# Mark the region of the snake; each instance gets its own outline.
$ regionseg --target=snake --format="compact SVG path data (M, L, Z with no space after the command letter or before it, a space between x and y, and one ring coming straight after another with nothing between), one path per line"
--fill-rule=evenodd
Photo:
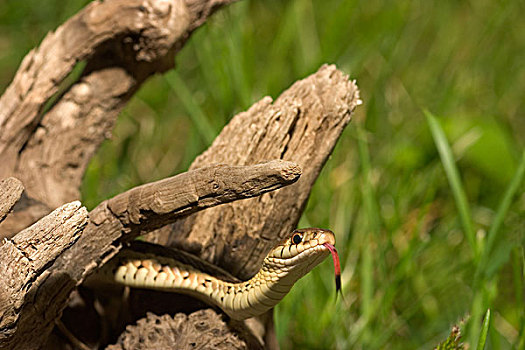
M340 289L340 273L339 260L335 246L335 236L332 231L318 228L295 229L290 235L273 247L265 257L259 270L252 278L246 281L240 281L226 272L202 260L184 252L158 246L151 250L151 243L135 241L132 248L124 249L106 265L103 272L115 283L130 287L172 292L190 295L219 308L232 319L241 320L261 315L271 309L284 298L296 282L318 265L331 253L334 259L336 287L336 294Z

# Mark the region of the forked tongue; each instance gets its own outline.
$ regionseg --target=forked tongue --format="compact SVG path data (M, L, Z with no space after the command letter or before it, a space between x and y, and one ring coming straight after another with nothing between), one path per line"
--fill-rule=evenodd
M336 292L336 296L341 290L341 278L340 263L338 254L336 248L332 245L328 243L324 243L323 245L330 250L333 259L335 274Z

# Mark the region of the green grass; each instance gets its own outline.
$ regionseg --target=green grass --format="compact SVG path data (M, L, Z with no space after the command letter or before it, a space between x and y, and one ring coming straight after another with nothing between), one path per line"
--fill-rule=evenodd
M87 172L83 187L83 200L89 207L130 187L184 171L235 113L242 111L267 94L276 97L294 81L314 72L323 62L333 63L357 80L364 103L358 110L316 183L300 225L326 227L335 231L343 270L343 300L334 298L333 268L328 260L297 284L276 310L277 333L283 349L431 349L448 337L452 325L465 320L461 338L473 348L484 338L484 349L525 349L525 255L524 246L525 98L525 5L519 1L354 1L270 0L266 1L242 1L218 12L206 26L198 30L177 58L177 71L150 79L127 106L116 126L113 139L104 143ZM0 3L0 90L9 83L23 55L66 18L81 8L86 1L6 1ZM488 332L483 326L484 313L491 308Z
M463 231L468 241L475 259L477 259L478 253L477 243L475 240L475 235L471 219L470 209L463 185L461 183L460 177L457 168L455 164L454 157L443 130L434 116L428 112L425 112L428 124L440 156L441 162L443 165L458 210L458 214L461 220Z
M490 309L488 309L486 313L483 321L482 330L478 340L477 346L477 350L484 350L490 325L490 320L491 316Z

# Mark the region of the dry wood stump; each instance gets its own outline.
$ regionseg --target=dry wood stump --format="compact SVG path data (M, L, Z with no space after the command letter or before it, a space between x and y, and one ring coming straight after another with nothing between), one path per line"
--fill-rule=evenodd
M357 85L332 65L323 65L317 72L295 83L274 100L266 96L232 119L208 149L194 161L188 172L136 187L101 203L89 213L81 203L79 189L86 167L103 140L109 137L120 111L148 77L173 69L175 56L194 31L214 12L232 0L96 0L43 39L42 43L25 57L13 81L0 99L0 330L0 349L81 348L137 349L236 348L277 348L271 314L246 322L228 322L220 312L183 297L167 297L158 292L138 291L126 294L94 290L83 285L85 279L117 253L123 245L140 235L155 243L182 248L226 270L242 280L253 276L270 247L295 228L307 201L311 188L360 100ZM62 95L56 96L62 82L80 61L87 62L82 74ZM116 311L131 303L134 307L125 314ZM56 98L51 108L44 113L48 100Z

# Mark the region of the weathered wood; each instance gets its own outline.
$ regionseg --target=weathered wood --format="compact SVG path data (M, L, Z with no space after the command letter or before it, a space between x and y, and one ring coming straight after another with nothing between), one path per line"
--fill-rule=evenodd
M137 187L108 200L107 207L123 226L122 231L136 235L149 232L168 224L173 223L177 218L202 209L244 198L254 197L293 183L297 181L301 173L300 169L295 163L279 160L250 166L237 166L217 165L208 167ZM98 215L96 220L104 220Z
M0 224L10 212L14 206L20 198L24 189L23 184L17 179L13 177L9 177L0 181Z
M59 257L73 244L78 240L88 221L87 210L78 202L72 202L57 209L32 226L20 232L11 240L6 240L0 248L0 349L36 349L45 341L54 324L55 319L60 315L64 305L55 303L55 300L67 300L71 290L75 286L67 275L69 270L62 268L50 268Z
M174 67L174 57L195 29L199 26L218 8L234 0L107 0L92 2L77 14L44 38L41 44L25 57L13 81L0 99L0 178L15 176L24 183L28 197L53 209L67 202L79 199L79 189L87 164L103 140L110 136L117 116L130 98L148 77ZM9 232L5 232L0 225L0 238L5 237L30 225L41 217L41 210L32 211L32 206L23 209L29 213L19 216L11 223ZM60 86L80 61L86 64L80 78L62 93ZM60 92L50 111L42 115L45 105Z
M325 65L312 75L294 84L274 101L268 96L252 106L248 111L236 115L220 134L209 149L196 159L190 169L196 169L216 162L239 165L255 163L265 159L283 159L295 162L301 166L303 172L300 180L293 186L249 200L226 205L193 215L174 224L169 240L157 234L152 240L176 246L195 253L242 279L248 279L256 273L264 257L273 245L296 227L312 187L322 167L332 151L341 133L351 118L351 113L361 102L357 85L333 65Z
M166 179L134 188L102 203L93 210L88 221L86 210L77 202L63 206L20 233L0 247L0 259L3 263L0 274L0 310L0 348L37 348L42 345L52 328L54 319L58 317L66 304L70 293L93 270L116 253L120 247L119 241L126 241L198 210L239 199L256 196L294 182L300 177L300 170L294 163L283 161L274 161L252 166L234 166L216 165L191 171ZM30 345L23 339L29 334L34 334Z
M123 334L119 338L117 344L107 347L108 350L163 349L185 350L196 349L255 349L260 348L257 343L249 342L235 335L230 327L215 313L211 309L197 311L189 315L179 313L172 317L168 315L158 316L150 313L135 325L128 326Z
M71 292L85 277L117 252L121 243L202 209L241 198L253 197L291 183L298 177L298 168L290 163L277 162L256 166L250 166L273 158L296 161L304 170L301 180L289 188L190 217L174 227L170 242L197 253L242 278L252 276L271 245L295 227L313 183L359 100L357 87L332 66L325 66L312 76L295 84L274 102L266 98L232 120L207 152L196 160L190 172L159 182L139 187L102 203L90 213L90 220L77 202L63 206L0 247L0 348L36 348L43 344L55 320L60 314ZM108 0L93 2L44 39L41 45L26 56L14 80L0 100L0 177L17 176L27 188L24 203L16 213L10 214L0 227L0 237L9 237L63 203L78 198L80 182L88 162L102 141L109 136L118 114L128 100L150 75L173 68L175 55L192 33L215 9L233 0ZM195 346L206 346L205 329L184 327L183 332L169 327L172 322L162 317L152 322L140 321L134 335L153 336L158 325L164 331L183 335L183 339L195 339ZM62 92L58 88L80 60L86 63L80 79ZM212 325L218 314L209 310L202 313L202 321ZM44 108L55 95L57 100L44 115ZM206 166L223 162L232 166ZM153 341L147 348L158 348ZM233 334L220 333L229 339ZM71 217L63 214L71 209Z
M120 248L119 242L124 242L162 226L199 210L240 199L252 197L295 182L300 174L300 169L291 162L276 161L252 166L235 166L215 165L180 174L168 179L158 181L132 189L102 203L90 212L90 220L80 240L63 256L59 258L55 264L57 268L67 268L69 275L77 284L81 283L88 274L115 255Z

